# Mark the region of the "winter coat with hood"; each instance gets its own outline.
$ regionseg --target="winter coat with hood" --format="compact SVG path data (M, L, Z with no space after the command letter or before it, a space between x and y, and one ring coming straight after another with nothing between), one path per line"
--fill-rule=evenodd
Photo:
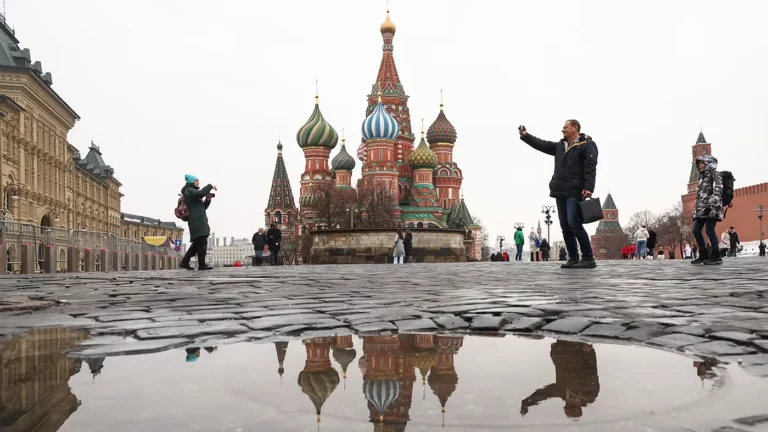
M721 235L719 247L721 249L729 249L731 245L731 239L730 234L728 231L724 231Z
M655 249L656 244L657 240L657 236L656 232L650 229L649 228L648 233L649 233L647 241L647 248L651 249Z
M717 171L717 167L718 163L717 159L709 155L698 156L697 161L703 161L706 165L703 171L700 172L700 176L695 207L694 218L701 219L716 219L721 222L724 216L723 203L723 185L722 176Z
M523 245L525 242L525 238L523 232L519 229L515 232L514 237L514 241L516 245Z
M412 256L413 241L413 237L411 233L407 233L404 235L404 239L403 241L405 256Z
M266 233L262 231L263 232L257 232L253 235L252 242L256 251L263 251L265 247L267 244L267 240Z
M186 183L180 192L185 199L185 203L189 212L188 227L189 225L190 242L200 238L210 236L210 229L206 212L211 202L208 197L213 187L209 184L202 188L198 188L192 183Z
M636 241L647 241L649 237L649 233L647 229L642 227L641 228L637 230L634 234Z
M270 251L279 251L281 247L280 244L282 240L282 231L278 228L269 228L266 238L268 247Z
M570 145L565 139L555 142L542 140L526 132L520 139L531 147L555 158L554 173L550 182L550 196L556 198L581 197L583 189L594 192L596 180L596 169L598 158L598 149L592 138L581 133L574 143Z
M393 256L396 257L404 257L405 255L404 243L404 239L399 236L396 236L394 246Z

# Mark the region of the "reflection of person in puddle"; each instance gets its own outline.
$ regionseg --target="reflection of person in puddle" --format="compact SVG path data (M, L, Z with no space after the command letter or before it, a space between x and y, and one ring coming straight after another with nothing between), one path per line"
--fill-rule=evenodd
M199 347L192 347L185 350L187 354L186 357L186 361L187 363L191 363L197 361L201 354L201 351Z
M696 368L697 374L701 380L703 387L704 379L712 379L716 377L716 373L712 368L718 364L715 360L705 360L703 361L693 361L693 366Z
M595 401L599 392L599 381L597 369L596 353L591 345L583 343L558 340L552 344L550 355L555 367L556 377L556 382L537 390L521 402L521 415L526 415L530 406L534 406L550 398L562 398L565 402L564 411L567 418L580 418L582 414L582 408Z
M186 358L186 362L191 363L196 361L200 358L201 354L201 348L197 347L191 347L185 349L186 353L187 353ZM202 348L210 354L213 354L217 349L217 345L212 347L204 347Z

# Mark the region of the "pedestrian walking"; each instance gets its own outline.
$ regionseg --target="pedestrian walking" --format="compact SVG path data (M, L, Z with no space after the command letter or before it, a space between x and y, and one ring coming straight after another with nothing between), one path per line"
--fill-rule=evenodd
M208 238L210 234L210 229L207 216L207 210L211 203L211 199L215 196L211 192L218 189L210 184L200 189L200 181L196 176L188 174L185 177L185 184L181 190L181 194L184 199L184 204L187 208L188 212L188 223L191 245L179 265L182 268L189 270L195 270L190 264L190 261L193 256L197 256L198 266L198 270L211 270L213 267L207 265L206 260Z
M637 259L644 259L645 255L647 242L649 235L646 225L642 225L634 234L636 242L636 247Z
M700 257L690 262L694 264L704 263L709 265L722 263L722 258L717 251L718 240L715 229L717 223L723 220L724 215L723 204L723 182L722 177L717 171L717 159L709 155L704 155L697 158L696 163L700 176L694 212L693 234L699 246ZM705 242L702 230L706 232L712 247L712 254L705 248Z
M271 223L266 235L268 250L269 248L270 254L271 264L274 266L278 265L279 262L278 257L280 249L281 249L282 233L275 223Z
M520 138L531 147L554 157L554 171L550 184L550 196L555 198L559 219L568 253L569 261L562 265L563 268L594 268L596 265L589 236L584 228L579 202L592 196L595 187L598 150L591 138L580 132L581 126L577 120L567 120L562 129L563 139L558 142L546 141L529 134L524 126L519 127ZM581 251L581 262L579 258L579 247Z
M255 260L255 266L261 266L263 262L263 251L267 244L267 237L265 232L263 228L259 228L257 232L253 235L252 242L254 246Z
M529 241L529 248L531 256L531 262L540 260L539 252L540 244L540 240L532 227L528 237Z
M394 244L393 256L394 258L394 264L403 264L403 259L405 255L404 242L404 236L402 230L398 229Z
M655 250L657 242L657 233L650 228L647 229L649 234L646 246L647 252L647 256L651 256L651 259L655 259Z
M730 231L724 231L721 235L719 247L720 255L722 257L730 256L730 243L731 245L730 236Z
M664 260L665 258L665 252L663 247L659 247L658 250L658 260Z
M567 252L565 248L566 247L561 246L559 252L559 260L562 261L566 261L567 259Z
M758 249L759 247L759 256L761 257L765 257L766 255L766 246L764 242L762 241L761 240Z
M517 227L514 236L514 240L516 247L517 252L515 257L515 261L523 261L522 257L523 249L525 241L524 235L521 227Z
M546 238L545 238L541 240L541 245L540 247L542 259L544 261L549 261L550 259L550 246Z
M686 244L684 251L684 259L692 259L692 249L690 245L691 244Z
M729 248L729 256L733 257L737 257L738 251L738 247L740 243L738 235L733 226L731 226L728 232L729 232L730 241Z
M406 230L403 243L404 247L405 257L405 263L412 263L414 262L412 254L413 244L413 235L410 230Z
M635 259L636 252L637 250L636 243L632 243L630 246L630 259Z
M624 260L628 260L630 255L630 251L631 251L630 247L628 243L625 243L622 248L622 256Z

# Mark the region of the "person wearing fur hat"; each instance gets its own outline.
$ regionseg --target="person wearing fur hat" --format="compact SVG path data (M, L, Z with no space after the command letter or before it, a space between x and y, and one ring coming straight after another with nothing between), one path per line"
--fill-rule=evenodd
M200 189L200 181L196 176L188 174L185 177L185 185L180 191L189 212L188 222L191 245L184 257L179 265L182 268L189 270L195 270L190 264L191 258L196 255L198 259L198 270L210 270L213 268L206 264L207 243L210 232L206 210L210 206L212 197L211 191L218 189L210 184Z

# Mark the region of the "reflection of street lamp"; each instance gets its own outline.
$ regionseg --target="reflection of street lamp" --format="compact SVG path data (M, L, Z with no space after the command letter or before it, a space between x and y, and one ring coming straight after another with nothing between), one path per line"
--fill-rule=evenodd
M759 238L761 242L764 240L763 225L763 213L765 209L763 205L759 205L757 209L753 210L756 212L760 212L758 218L760 222L760 229Z
M550 227L553 223L551 216L551 213L555 213L555 206L553 205L545 205L543 206L542 207L542 213L546 215L545 218L545 223L547 226L547 231L548 235L547 240L551 243L550 231Z

